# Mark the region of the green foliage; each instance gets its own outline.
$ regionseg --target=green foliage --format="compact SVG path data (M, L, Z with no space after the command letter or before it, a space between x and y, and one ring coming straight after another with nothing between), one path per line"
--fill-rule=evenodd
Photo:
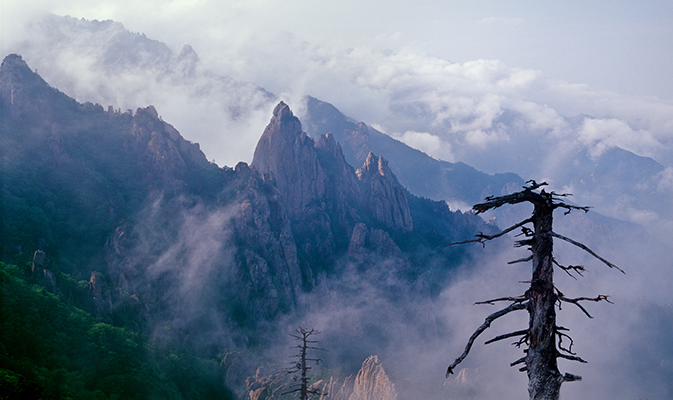
M145 342L142 336L122 328L96 322L89 314L63 301L39 286L28 284L24 278L25 271L17 266L0 263L0 399L142 399L151 398L174 399L230 399L234 397L223 385L223 371L217 362L192 357L177 344L172 347L179 355L168 353Z

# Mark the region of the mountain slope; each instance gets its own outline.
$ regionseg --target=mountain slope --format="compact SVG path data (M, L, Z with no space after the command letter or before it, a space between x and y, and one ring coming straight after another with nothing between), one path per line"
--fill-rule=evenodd
M546 180L556 189L574 193L577 203L593 205L602 214L650 226L662 236L670 236L671 207L662 206L671 195L671 166L660 156L658 168L649 168L638 174L601 174L605 171L616 171L626 155L636 165L646 158L629 151L618 159L609 155L620 148L647 150L644 154L668 154L667 116L639 111L614 110L605 115L563 116L538 98L554 91L536 76L519 82L517 72L486 61L461 65L431 58L423 59L441 71L436 76L398 56L377 54L374 58L352 59L345 66L369 62L358 80L359 90L378 92L383 105L375 122L385 125L388 133L437 155L449 148L448 160L456 159L490 172L511 171L527 179ZM251 160L253 148L276 102L276 97L255 86L209 72L199 61L195 51L187 46L177 55L160 42L125 30L121 24L110 21L90 21L52 15L32 23L29 37L16 48L53 83L77 98L123 109L155 104L186 137L203 145L208 158L233 165L240 159ZM489 194L499 194L506 183L521 180L509 174L484 176L459 162L449 163L428 159L387 136L378 135L371 123L358 130L357 125L344 127L341 122L318 128L323 117L317 109L301 116L309 134L315 138L331 130L342 146L347 159L354 168L359 168L370 150L385 157L400 181L414 194L461 205L462 209ZM475 78L473 68L488 71L485 83ZM393 75L376 73L383 70L400 71L406 79L396 80ZM531 97L529 91L538 84L545 86L542 93ZM338 55L327 64L343 65ZM430 141L413 141L414 133ZM421 173L429 179L414 179L414 173ZM426 147L433 142L442 150ZM586 184L593 173L594 184Z
M464 249L444 247L446 243L474 232L494 230L474 215L451 211L445 203L413 196L400 185L382 157L370 154L358 172L349 166L334 135L324 135L316 141L307 136L287 105L279 103L261 139L252 166L240 162L234 169L209 164L198 145L185 140L175 128L162 120L154 106L123 113L91 103L81 104L49 86L17 55L7 55L0 68L2 175L2 260L30 271L30 280L88 311L94 320L141 333L153 344L182 350L212 361L229 351L253 348L264 353L283 338L281 327L289 321L300 321L335 305L330 299L352 291L379 296L384 303L406 308L409 302L432 303L450 279L450 272L471 256ZM334 350L332 360L354 370L371 353L385 351L386 344L398 339L384 328L391 321L428 335L437 335L432 313L382 312L363 314L356 344L336 328L326 335ZM373 331L380 340L370 342Z
M365 160L369 152L380 154L390 161L391 168L402 184L414 194L432 199L457 200L471 205L480 201L487 196L505 193L513 187L517 188L523 184L523 179L512 173L489 175L479 171L463 163L451 163L434 159L424 153L409 146L362 123L355 123L340 112L332 105L309 96L306 100L306 113L303 117L307 126L307 132L313 136L332 132L337 140L345 146L344 154L351 165L361 165Z

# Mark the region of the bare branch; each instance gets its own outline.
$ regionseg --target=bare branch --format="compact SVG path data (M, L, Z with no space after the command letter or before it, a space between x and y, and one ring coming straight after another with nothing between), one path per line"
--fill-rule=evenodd
M477 302L473 303L476 305L487 304L493 305L494 302L499 301L511 301L517 303L519 303L528 299L524 296L519 296L517 297L503 297L485 301Z
M532 222L532 218L527 218L529 219L524 220L498 233L493 235L487 235L480 232L475 235L476 239L474 239L458 242L451 243L445 246L450 246L454 245L470 243L476 242L480 243L484 246L485 241L491 240L502 236L528 223Z
M582 379L582 377L581 376L568 373L567 373L563 376L562 381L562 382L566 382L581 381Z
M565 272L571 277L574 279L578 279L569 271L574 271L579 275L583 277L583 276L582 272L587 270L581 265L571 265L565 266L561 265L555 258L551 260L553 261L553 263L563 270Z
M510 261L506 264L510 265L518 263L531 261L533 259L533 255L530 256L525 258L524 258L516 260Z
M611 268L614 268L625 274L625 272L614 264L601 257L598 255L585 245L581 243L552 231L551 235L572 244L584 250Z
M566 215L570 214L572 210L577 210L584 211L585 213L589 211L591 207L587 206L576 206L564 203L565 202L559 202L554 204L556 209L557 208L565 208L567 211L563 214ZM556 197L561 196L552 192L552 195ZM569 196L567 195L562 195L565 196Z
M525 358L527 357L523 357L511 363L510 366L514 366L522 363L525 362Z
M505 204L515 204L528 201L535 204L545 200L549 195L545 193L537 193L532 191L548 184L546 182L538 183L533 180L530 180L526 182L530 186L525 186L523 191L507 195L495 197L491 196L486 198L487 202L474 205L473 209L478 214L482 213L491 209L500 207Z
M581 363L586 363L588 362L579 357L575 356L558 353L557 356L558 357L566 359L573 361L577 361Z
M528 330L519 330L521 331L517 331L501 335L498 336L485 342L485 344L489 344L497 341L516 336L527 336L528 334Z
M514 303L506 308L496 312L486 317L485 321L473 334L468 341L468 342L462 355L455 360L447 369L446 376L447 377L452 373L454 368L461 362L463 361L468 354L473 344L477 337L487 329L494 320L514 311L519 310L525 309L526 305L519 303Z
M599 295L595 298L591 298L583 297L571 299L563 296L559 294L558 299L562 301L574 304L583 311L588 318L593 318L583 306L578 302L583 301L592 301L597 302L602 301L606 301L611 304L614 304L608 300L608 295Z
M558 328L556 334L558 335L559 339L558 345L560 349L570 354L574 355L576 354L572 352L572 347L574 343L573 339L568 335L560 332L559 333ZM564 348L562 343L563 339L564 336L570 340L570 344L568 348Z

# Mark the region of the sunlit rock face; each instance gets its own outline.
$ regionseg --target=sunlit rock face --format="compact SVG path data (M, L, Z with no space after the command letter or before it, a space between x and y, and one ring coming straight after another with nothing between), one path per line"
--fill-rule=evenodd
M382 364L378 357L374 355L367 358L364 362L354 381L353 392L347 400L397 400L397 395L395 386L386 374Z
M314 141L302 132L300 123L285 103L281 102L275 108L272 119L266 128L256 147L253 161L251 166L263 175L268 173L272 175L290 213L294 216L303 211L312 201L324 198L327 181L327 177L319 162L314 146Z
M362 168L355 172L346 160L341 147L330 132L321 136L315 141L302 132L302 125L284 102L277 105L272 118L257 146L251 167L275 184L289 212L299 251L315 266L331 264L339 251L344 251L351 241L355 227L367 219L386 228L404 232L413 231L413 224L406 193L389 169L385 159L370 154ZM381 242L378 246L386 253L395 252L390 245L383 245L381 232L374 232L369 235Z
M342 380L333 378L333 377L328 380L321 380L314 383L311 388L320 390L322 393L326 393L324 400L397 400L397 394L394 383L388 377L378 356L372 355L367 358L363 363L361 368L356 375L349 376Z
M370 152L363 166L357 170L357 176L363 185L364 191L362 195L363 203L379 222L383 223L387 227L403 231L409 231L413 230L413 223L406 194L404 188L399 184L389 168L386 160L381 156L377 157Z

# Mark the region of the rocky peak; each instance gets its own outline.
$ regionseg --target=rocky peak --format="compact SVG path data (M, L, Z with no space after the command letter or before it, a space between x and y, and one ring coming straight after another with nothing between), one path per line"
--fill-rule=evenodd
M359 184L353 168L349 165L345 158L340 145L336 140L332 133L328 133L318 138L315 145L319 160L327 175L329 183L326 192L328 202L327 206L335 222L344 228L345 232L349 234L356 223L360 221L354 206L354 199L357 199L359 195Z
M177 175L186 168L186 164L179 151L175 143L166 130L163 122L158 118L158 114L156 110L152 105L145 108L138 108L136 112L132 123L131 134L135 140L132 145L134 149L140 158L141 163L152 177L172 186L175 186Z
M280 102L274 110L272 119L266 128L256 147L253 160L251 166L263 175L272 174L291 216L298 216L312 201L323 198L325 191L327 178L324 170L320 165L313 141L302 130L301 124L291 111L287 104Z
M23 119L30 119L32 123L53 119L52 106L64 101L71 105L76 105L75 101L49 86L37 73L33 72L20 55L11 54L5 57L0 67L0 95L3 107L12 119L16 120ZM36 117L40 121L35 121Z
M196 74L196 69L200 64L200 60L197 53L195 51L190 45L186 44L183 47L176 60L177 62L176 66L178 71L185 77L194 77Z
M365 360L355 379L353 391L348 400L397 400L397 395L394 384L390 380L385 372L381 361L377 356L373 355Z
M363 166L355 172L363 187L362 199L363 203L372 213L376 220L391 228L407 231L413 230L413 224L406 193L403 187L399 183L389 168L386 160L381 156L376 156L370 151Z

